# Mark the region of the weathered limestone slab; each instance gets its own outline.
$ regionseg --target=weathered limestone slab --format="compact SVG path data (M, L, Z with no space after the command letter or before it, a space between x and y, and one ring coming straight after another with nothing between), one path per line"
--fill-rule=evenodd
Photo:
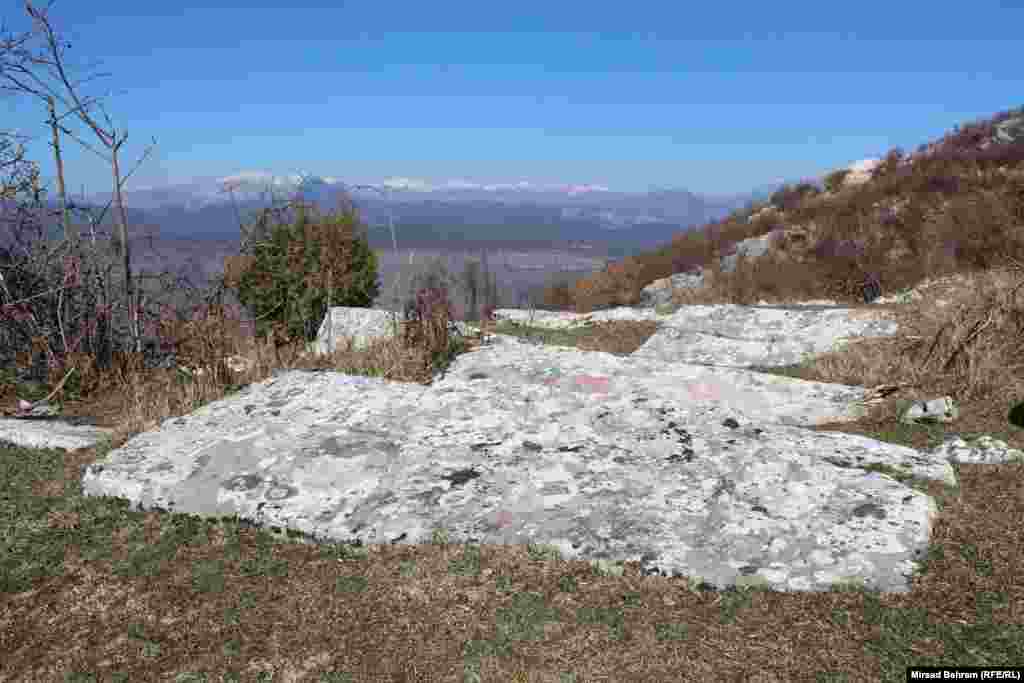
M342 347L344 340L351 338L354 350L365 349L376 339L393 335L396 328L394 324L404 321L405 315L393 314L388 310L353 307L332 307L319 328L317 339L307 346L307 350L319 354L326 354ZM467 328L463 322L450 323L450 328L464 334Z
M109 430L87 425L75 425L62 421L48 419L30 420L7 418L0 418L0 441L6 441L20 446L32 448L63 448L69 450L90 447L113 432Z
M727 367L706 367L664 358L686 353L678 342L627 357L534 345L498 335L495 343L459 357L445 375L426 387L325 372L286 372L138 436L82 473L86 494L123 496L139 505L207 515L233 514L302 531L313 537L379 543L429 541L434 529L447 529L453 542L548 543L570 557L616 561L639 560L646 570L684 574L717 586L756 582L787 590L825 590L836 580L853 579L882 590L902 592L927 544L936 507L931 498L870 467L956 485L950 462L910 449L848 434L810 432L801 426L856 417L864 389L796 380ZM847 314L815 326L812 318L768 317L737 309L731 318L702 311L672 318L655 336L672 334L677 324L710 329L700 343L723 354L708 359L723 363L788 359L798 350L835 343L844 333L886 331ZM709 345L708 340L747 335L758 321L794 333L793 347L771 356L775 339L754 340L768 356L743 355L727 342Z
M752 365L777 366L799 363L809 357L837 349L853 338L887 336L897 333L898 325L866 311L839 307L824 309L743 306L729 304L684 306L666 320L660 332L652 337L632 356L647 356L671 363L702 363L732 367L748 367Z

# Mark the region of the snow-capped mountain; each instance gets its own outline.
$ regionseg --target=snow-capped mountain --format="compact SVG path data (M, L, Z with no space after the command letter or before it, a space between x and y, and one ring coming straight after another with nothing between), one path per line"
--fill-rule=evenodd
M603 185L591 184L541 184L524 181L509 183L481 183L458 179L437 183L406 177L391 177L378 182L360 181L344 181L336 177L294 174L281 176L259 171L248 171L232 175L213 178L197 178L187 182L154 187L126 188L125 195L130 206L141 209L175 206L195 210L211 204L268 199L272 196L287 198L298 192L312 201L333 200L347 193L354 198L378 198L388 202L399 202L425 200L448 201L487 201L510 203L593 205L635 204L646 194L616 192ZM107 202L111 196L109 191L88 196L91 202ZM688 192L668 190L659 194L672 193L694 197Z
M434 182L408 177L394 177L368 182L302 174L278 175L260 171L247 171L227 176L195 178L185 182L149 187L128 187L124 193L129 212L136 214L135 223L157 227L165 239L237 239L240 223L249 224L258 211L271 205L273 199L284 201L298 194L326 212L337 208L341 199L350 198L359 210L361 220L369 227L371 242L391 243L389 228L394 227L408 242L425 244L435 242L450 243L462 240L506 241L584 240L641 246L663 243L676 233L721 217L751 200L751 195L707 198L681 189L664 189L648 192L621 192L599 184L548 184L521 182L484 183L461 179ZM110 192L86 196L86 203L103 206L110 198Z

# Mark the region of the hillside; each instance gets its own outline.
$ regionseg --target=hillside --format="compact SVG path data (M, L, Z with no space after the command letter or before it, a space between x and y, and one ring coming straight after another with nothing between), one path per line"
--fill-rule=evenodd
M670 243L611 265L604 272L566 284L548 286L542 296L544 305L574 307L581 312L618 305L636 305L643 286L675 274L701 269L712 271L717 260L745 239L769 236L770 252L753 267L740 265L731 298L738 304L757 298L800 299L832 298L844 302L858 302L865 279L879 279L884 293L912 285L929 276L988 269L1015 259L1024 260L1024 106L960 126L911 153L895 148L884 157L835 171L822 179L821 188L811 183L785 186L763 201L675 237Z

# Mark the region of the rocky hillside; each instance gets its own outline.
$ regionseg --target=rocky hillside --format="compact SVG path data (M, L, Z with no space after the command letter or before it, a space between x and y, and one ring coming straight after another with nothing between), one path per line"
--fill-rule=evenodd
M863 301L865 283L879 287L883 293L904 288L931 277L985 269L1024 259L1024 110L1021 106L960 127L908 154L896 147L880 159L866 159L825 175L820 185L804 183L783 187L765 201L680 235L661 248L610 265L605 271L570 283L553 283L543 291L543 306L573 306L579 312L640 303L644 286L679 273L705 273L713 278L720 269L722 258L735 253L740 242L761 238L767 252L753 264L740 257L731 286L733 303L774 296L781 300L829 298L850 303Z

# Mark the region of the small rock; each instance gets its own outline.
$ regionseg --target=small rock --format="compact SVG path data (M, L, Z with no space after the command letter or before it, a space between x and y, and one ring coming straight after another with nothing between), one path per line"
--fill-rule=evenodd
M18 410L13 417L24 418L35 418L50 417L58 415L60 411L58 407L52 405L45 401L41 401L34 403L30 403L20 399L18 406Z

